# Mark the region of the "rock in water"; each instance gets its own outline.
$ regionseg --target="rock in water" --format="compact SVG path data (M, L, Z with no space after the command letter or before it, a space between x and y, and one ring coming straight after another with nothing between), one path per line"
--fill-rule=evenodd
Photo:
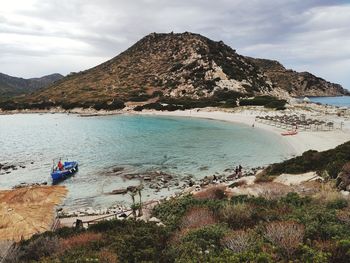
M117 189L112 191L111 194L125 194L129 191L125 188L121 188L123 189Z

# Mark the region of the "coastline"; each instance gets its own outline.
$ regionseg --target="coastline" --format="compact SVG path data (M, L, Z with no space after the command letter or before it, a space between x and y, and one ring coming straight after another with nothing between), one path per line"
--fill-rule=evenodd
M183 117L188 117L208 119L223 121L234 123L238 123L250 126L254 124L254 128L264 130L273 133L277 136L281 136L287 145L291 148L295 155L300 155L304 152L310 150L325 151L336 147L337 146L350 140L350 132L345 130L321 131L302 131L294 136L282 136L281 134L284 130L276 127L261 123L255 122L256 112L251 111L231 112L220 111L217 109L208 110L207 108L203 110L191 110L167 112L159 111L150 111L134 112L135 114L146 115L166 116Z
M8 112L4 112L0 111L0 115L25 114L68 114L78 115L82 117L106 116L123 114L164 116L177 117L198 118L236 123L251 126L254 124L254 128L261 129L282 137L284 142L294 155L300 155L304 152L309 150L326 151L350 140L350 119L346 119L336 116L336 107L326 105L322 106L313 103L307 104L308 110L302 109L304 105L298 108L295 104L288 114L306 114L312 116L316 115L317 117L322 119L326 118L343 123L343 130L335 129L331 131L300 131L296 136L280 136L284 130L280 128L255 121L256 116L269 114L276 115L277 112L264 109L258 107L252 108L241 107L228 110L219 108L206 108L186 110L166 111L147 110L139 111L135 111L130 108L121 110L110 111L104 110L97 111L93 109L88 109L76 108L68 111L61 108L54 108L47 110L19 110Z

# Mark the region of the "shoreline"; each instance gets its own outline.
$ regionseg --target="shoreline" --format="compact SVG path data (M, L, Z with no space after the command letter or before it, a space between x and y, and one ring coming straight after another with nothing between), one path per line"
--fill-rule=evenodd
M321 131L300 131L296 136L282 136L281 133L286 130L265 124L256 122L254 112L249 111L237 112L231 112L219 111L216 109L211 110L190 110L169 112L155 111L147 111L137 112L134 114L145 115L165 116L199 118L213 120L224 121L232 123L237 123L250 126L251 128L254 123L254 128L264 130L272 133L277 136L281 136L288 147L290 147L295 155L300 155L304 152L310 150L325 151L336 147L337 146L350 140L350 132L343 130Z
M343 130L335 129L331 131L300 131L296 136L282 136L281 133L286 130L258 122L255 122L255 117L259 115L276 114L276 112L257 107L253 108L240 107L229 110L218 108L204 108L187 110L165 111L147 110L139 111L135 111L131 109L127 109L111 111L102 110L98 111L91 109L85 109L77 108L68 111L60 108L55 108L48 110L19 110L8 112L0 112L0 115L31 114L58 114L77 115L81 117L91 117L119 115L147 115L177 117L197 118L235 123L246 125L252 127L253 123L255 128L264 130L282 138L287 147L289 147L293 155L300 155L304 152L309 150L326 151L350 140L350 120L339 119L336 115L331 116L324 110L329 108L329 106L322 106L312 104L307 104L315 112L309 112L298 109L291 110L290 113L297 114L307 113L308 115L319 114L316 116L322 118L331 117L332 121L337 120L343 123Z

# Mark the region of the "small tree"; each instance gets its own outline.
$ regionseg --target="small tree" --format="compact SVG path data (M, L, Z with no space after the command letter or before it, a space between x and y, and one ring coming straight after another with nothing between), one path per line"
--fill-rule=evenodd
M229 249L235 253L240 253L245 252L253 248L254 244L254 237L252 232L250 231L242 230L238 230L236 231L232 231L225 236L222 241L223 246Z
M291 221L284 221L280 222L272 222L268 224L265 228L264 236L268 240L274 245L280 248L285 255L286 255L289 259L298 247L300 243L302 243L305 231L305 227L301 224Z
M136 218L136 212L138 207L135 202L136 191L132 191L128 194L130 195L132 199L132 203L131 207L133 216L133 218Z
M139 206L138 215L140 218L143 214L142 207L142 193L141 193L143 189L144 188L142 184L141 184L137 187L137 191L139 196Z

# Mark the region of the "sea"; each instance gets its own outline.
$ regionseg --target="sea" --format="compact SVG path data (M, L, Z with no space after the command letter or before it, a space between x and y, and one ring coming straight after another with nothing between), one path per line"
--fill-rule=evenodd
M340 96L336 97L309 97L309 98L312 102L335 106L341 107L345 107L349 108L350 106L350 96Z
M58 159L79 161L79 172L60 184L67 186L69 193L63 205L70 208L89 207L107 207L116 203L130 203L130 195L109 195L112 190L140 184L140 179L130 179L129 175L144 175L158 173L170 174L177 181L178 186L156 191L145 185L143 196L144 200L164 197L181 189L183 179L192 176L195 180L206 176L231 173L236 166L241 165L246 169L281 161L291 157L294 153L283 140L283 137L251 126L212 120L181 117L147 116L120 114L122 115L84 117L70 114L17 114L13 115L0 115L0 162L23 166L8 173L0 170L0 189L8 189L21 183L36 183L47 182L51 185L50 170Z

